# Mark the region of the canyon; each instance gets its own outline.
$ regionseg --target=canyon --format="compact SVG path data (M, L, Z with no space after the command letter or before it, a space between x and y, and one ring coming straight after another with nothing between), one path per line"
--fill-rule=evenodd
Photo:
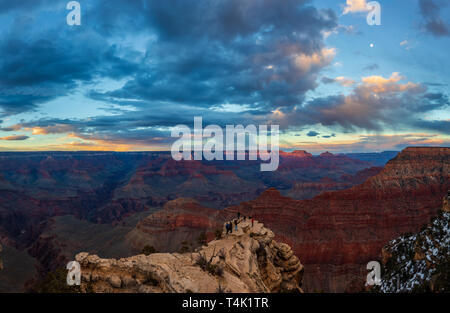
M255 198L268 188L274 187L288 194L297 184L318 183L320 187L306 189L302 192L293 192L300 198L310 197L321 192L355 184L360 172L369 169L375 164L342 155L312 155L304 151L280 152L280 168L275 172L259 172L259 161L174 161L169 152L0 152L0 242L4 248L2 254L6 270L0 271L0 291L24 291L49 272L63 266L81 250L97 253L105 257L126 257L140 252L128 241L134 236L128 235L144 217L158 211L171 200L187 197L193 198L199 205L218 210ZM186 235L193 229L188 227ZM178 246L175 239L173 247Z
M187 244L192 251L201 247L196 239L203 234L208 242L213 242L225 222L235 218L238 212L243 216L252 216L273 231L276 241L290 246L303 265L302 291L355 292L363 289L367 262L381 259L381 249L390 240L402 234L416 231L433 217L441 205L442 196L449 190L449 148L420 148L412 147L404 150L382 167L382 163L390 154L372 155L359 155L359 159L327 153L315 156L304 151L280 152L280 165L277 171L261 173L257 162L248 161L215 161L211 162L185 161L176 162L170 158L170 153L0 153L0 243L13 255L28 254L14 262L35 279L73 259L78 252L83 251L105 258L128 258L139 254L146 245L165 253L177 253ZM3 269L0 273L0 280L11 279ZM33 281L28 280L23 277L22 282L28 287ZM30 264L36 268L37 272L29 270Z

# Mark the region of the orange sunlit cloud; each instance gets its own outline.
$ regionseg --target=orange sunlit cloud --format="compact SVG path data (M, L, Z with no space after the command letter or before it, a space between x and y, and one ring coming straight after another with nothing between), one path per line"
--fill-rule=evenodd
M419 84L408 82L405 84L398 83L405 78L397 72L393 72L389 78L385 78L381 76L375 75L361 78L363 84L359 87L366 89L371 92L378 93L396 92L411 91L415 91L420 92L425 90L425 88Z

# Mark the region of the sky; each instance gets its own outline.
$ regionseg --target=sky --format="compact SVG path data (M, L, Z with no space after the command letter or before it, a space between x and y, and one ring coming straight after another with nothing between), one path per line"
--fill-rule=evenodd
M171 137L171 128L179 124L193 125L194 116L202 116L204 125L280 125L280 148L287 151L298 149L313 152L367 152L403 149L408 146L450 146L449 74L450 64L450 2L446 0L379 0L381 11L381 25L368 25L366 0L167 0L79 0L81 8L81 25L69 26L66 21L68 0L0 0L0 151L85 150L135 151L168 150L176 138Z

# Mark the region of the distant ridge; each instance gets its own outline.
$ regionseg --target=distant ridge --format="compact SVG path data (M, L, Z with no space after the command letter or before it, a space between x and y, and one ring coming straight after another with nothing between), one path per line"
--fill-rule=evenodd
M372 166L384 166L387 162L395 157L399 152L400 151L382 151L384 152L376 153L377 152L369 153L345 153L344 155L351 158L356 159L363 161L369 162L370 163L374 165Z

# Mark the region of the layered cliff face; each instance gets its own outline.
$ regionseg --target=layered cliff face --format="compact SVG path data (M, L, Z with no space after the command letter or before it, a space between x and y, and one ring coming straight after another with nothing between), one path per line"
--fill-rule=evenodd
M81 287L83 291L104 292L241 292L302 292L301 285L303 266L288 245L275 241L273 232L257 222L252 226L250 221L241 219L237 230L230 234L222 233L222 239L212 241L195 252L182 254L156 253L148 255L138 255L128 258L118 259L102 259L95 255L80 252L75 259L81 264L82 282Z
M295 182L290 190L283 194L287 196L296 199L308 199L318 195L323 192L330 191L341 190L349 188L358 184L361 184L369 178L376 175L384 169L381 167L372 167L359 171L354 175L345 174L340 177L336 179L332 179L327 177L324 177L317 181L309 182Z
M191 245L195 245L200 234L207 233L207 237L212 238L214 229L221 229L222 225L222 221L216 218L219 212L218 210L202 207L196 200L189 198L181 198L167 202L162 210L150 215L139 222L136 227L126 237L131 246L137 251L141 251L143 247L147 245L152 246L159 251L173 252L179 251L183 243Z

